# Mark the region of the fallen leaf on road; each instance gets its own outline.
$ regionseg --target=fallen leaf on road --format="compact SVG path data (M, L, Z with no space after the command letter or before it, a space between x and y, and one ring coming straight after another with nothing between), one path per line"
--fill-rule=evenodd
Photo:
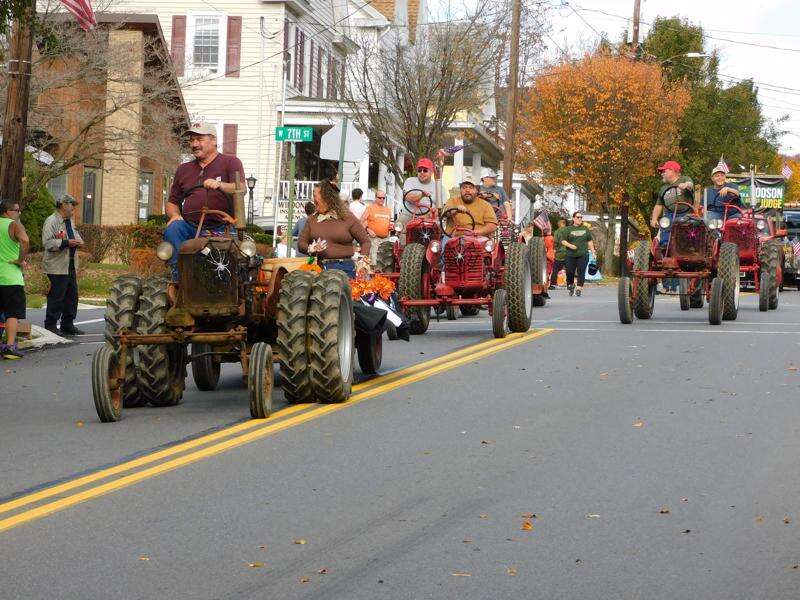
M793 566L792 569L800 569L800 565L797 565L797 564Z
M306 544L306 540L304 539L296 539L295 541L294 539L294 544L299 545L304 545Z
M146 555L140 555L139 560L142 561L149 561L150 559L150 557Z
M600 518L600 514L590 513L585 515L587 519L588 518L598 519Z
M452 574L455 577L471 577L471 574L466 572L457 572Z
M607 380L609 377L609 373L607 372L603 372L605 373L600 373L599 378L602 380Z
M75 422L76 427L80 428L84 426L84 422L81 420L79 420Z
M670 514L670 510L668 508L664 507L663 507L659 510L659 514Z
M758 523L762 523L764 521L764 517L762 516L757 516L756 518L756 522Z
M535 528L534 527L530 520L525 520L522 524L521 529L523 531L531 531Z
M268 549L266 545L261 545L260 544L259 549L264 550Z
M516 576L517 574L517 569L515 568L507 568L507 575L512 576Z
M302 583L308 583L310 579L306 576L302 576L300 577L299 578L299 582Z
M684 497L680 499L682 500L680 501L687 502L688 502L689 498L688 497Z
M578 565L582 564L583 561L580 559L576 559L575 562L576 565Z
M634 422L633 427L637 428L641 428L644 426L644 422L642 420L638 419Z
M481 444L485 445L489 445L494 443L494 440L483 440L482 439Z
M488 515L486 514L481 514L480 513L479 518L484 519L488 518Z
M472 543L472 540L468 539L465 539L461 541L466 544Z
M687 530L683 530L682 533L687 534L691 532L691 530L689 529L685 529Z
M525 519L534 519L538 518L538 515L534 513L525 513L527 514L522 514L521 517Z
M328 572L326 568L322 568L318 570L318 574L323 575L327 574L327 572Z
M789 517L787 516L786 515L783 519L783 523L785 524L789 524L791 521Z
M798 371L798 367L792 366L791 365L788 369L789 371L794 372Z
M264 566L263 563L259 562L255 562L251 563L247 563L250 568L260 568Z

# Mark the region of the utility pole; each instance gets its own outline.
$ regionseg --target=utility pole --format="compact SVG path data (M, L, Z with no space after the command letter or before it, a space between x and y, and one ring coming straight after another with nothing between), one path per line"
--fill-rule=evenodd
M8 62L8 70L9 80L3 126L3 143L0 152L0 197L19 201L22 197L22 187L24 168L25 145L32 60L33 27L36 13L35 0L31 0L28 5L14 22L10 48L10 58Z
M620 276L624 276L626 273L628 241L629 217L629 205L630 199L627 190L623 197L620 209L619 269ZM634 0L634 8L632 34L632 39L633 61L638 59L639 32L640 26L640 0Z
M509 85L507 103L507 124L505 140L505 150L503 164L503 189L510 200L513 193L513 181L515 150L516 119L519 72L519 50L521 10L521 0L512 0L513 4L512 11L512 22L511 27L509 76L508 81Z

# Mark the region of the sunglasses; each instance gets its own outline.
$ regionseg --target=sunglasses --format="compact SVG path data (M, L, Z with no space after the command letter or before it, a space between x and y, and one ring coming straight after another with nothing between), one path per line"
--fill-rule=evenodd
M20 213L21 211L21 209L17 208L15 209L11 208L13 209L9 209L5 212L11 213L9 212L13 212Z
M577 215L573 218L575 219L582 220L583 218L583 216L579 215Z
M422 173L429 172L430 170L430 169L423 167L419 167L418 169L417 167L417 172Z
M387 197L385 196L376 196L376 199L384 199Z

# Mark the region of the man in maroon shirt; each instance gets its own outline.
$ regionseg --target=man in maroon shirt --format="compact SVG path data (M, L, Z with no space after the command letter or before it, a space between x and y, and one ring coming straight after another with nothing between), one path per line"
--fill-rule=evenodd
M170 262L174 282L178 280L177 262L179 249L183 242L193 238L204 207L210 209L223 211L232 216L234 212L232 198L235 188L235 174L239 172L240 182L244 182L244 172L242 162L234 156L220 154L217 150L216 130L213 126L200 123L191 128L188 132L190 136L190 148L195 160L180 165L176 172L165 211L169 219L163 238L175 248ZM216 215L210 214L204 220L204 227L213 232L220 231L224 228L223 219Z

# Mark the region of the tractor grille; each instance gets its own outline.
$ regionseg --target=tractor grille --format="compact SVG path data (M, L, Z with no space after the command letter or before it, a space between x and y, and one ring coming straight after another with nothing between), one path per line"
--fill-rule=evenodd
M429 242L440 239L440 235L439 228L433 225L423 226L413 229L407 233L407 243L418 243L427 246Z
M484 253L483 249L469 242L465 242L463 238L459 238L457 243L447 243L444 254L445 276L445 283L457 287L468 285L482 284L484 279Z
M707 235L707 229L701 224L690 223L674 224L672 230L671 255L676 258L683 258L689 260L699 260L704 258L706 253Z
M236 260L227 251L216 248L209 244L205 249L209 253L183 254L179 256L180 286L184 306L207 307L211 308L236 307L238 303L237 298Z
M752 222L748 223L737 222L735 223L727 223L724 232L723 241L735 243L739 249L740 257L744 258L755 259L757 243Z

